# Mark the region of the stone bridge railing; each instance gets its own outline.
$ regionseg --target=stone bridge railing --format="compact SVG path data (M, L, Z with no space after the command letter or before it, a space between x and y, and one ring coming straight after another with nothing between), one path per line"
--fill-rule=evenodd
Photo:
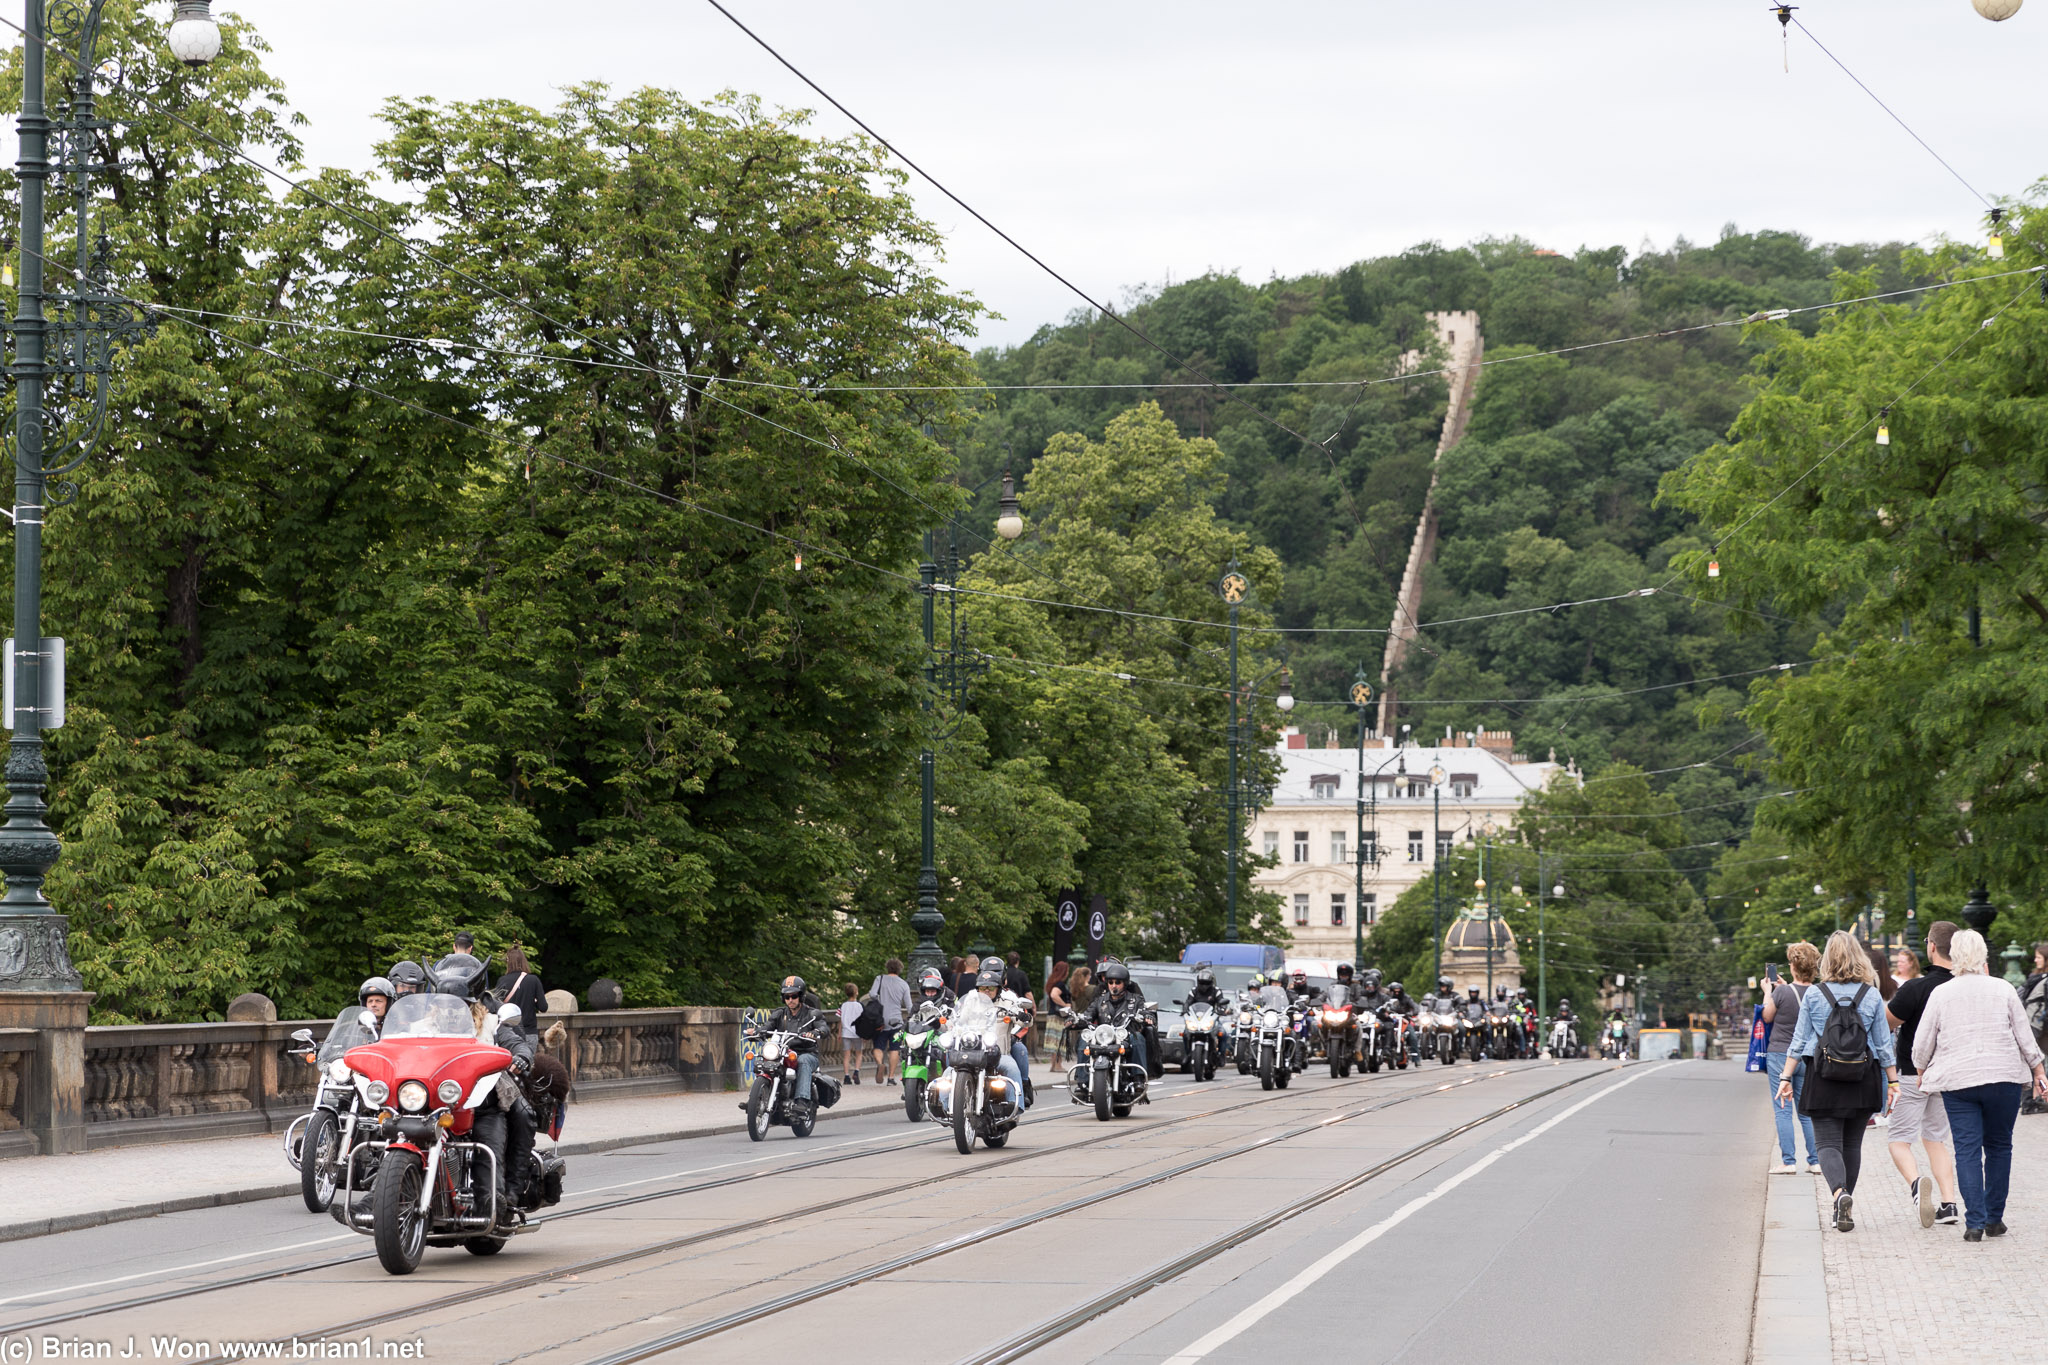
M171 1140L280 1132L308 1108L315 1086L314 1069L286 1051L293 1031L310 1027L316 1039L324 1036L331 1020L94 1027L84 1028L83 1132L51 1136L37 1132L38 1030L0 1028L0 1157ZM739 1008L684 1007L603 1011L542 1017L542 1030L559 1019L569 1033L557 1056L571 1072L574 1097L582 1099L736 1088L742 1070ZM827 1051L836 1056L839 1042L833 1038Z

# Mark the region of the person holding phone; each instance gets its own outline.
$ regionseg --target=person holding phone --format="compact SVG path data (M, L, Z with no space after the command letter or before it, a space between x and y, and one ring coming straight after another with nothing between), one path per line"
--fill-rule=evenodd
M1803 1169L1796 1159L1795 1131L1802 1136L1807 1158L1804 1171L1819 1172L1818 1153L1812 1120L1798 1109L1798 1099L1804 1087L1804 1076L1796 1071L1793 1079L1794 1093L1789 1103L1779 1098L1778 1091L1804 994L1813 983L1820 956L1814 945L1802 941L1787 946L1787 961L1794 979L1788 984L1779 975L1775 963L1766 968L1768 990L1761 1018L1772 1026L1766 1053L1766 1071L1773 1099L1773 1114L1781 1161L1769 1167L1772 1174L1797 1174Z

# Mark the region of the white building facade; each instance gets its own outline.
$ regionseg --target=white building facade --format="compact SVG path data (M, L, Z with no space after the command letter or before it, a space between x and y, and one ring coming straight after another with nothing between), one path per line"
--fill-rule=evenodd
M1553 761L1530 762L1512 751L1512 735L1494 730L1448 736L1431 744L1396 745L1390 740L1367 738L1363 769L1368 802L1363 841L1358 838L1359 751L1354 744L1310 748L1307 736L1290 727L1277 748L1282 772L1271 798L1250 823L1249 849L1280 861L1256 872L1254 886L1279 896L1281 916L1293 935L1292 957L1350 959L1357 917L1369 938L1379 914L1459 846L1513 830L1524 797L1543 788L1560 765ZM1362 894L1356 880L1361 852L1364 856ZM1440 789L1432 784L1433 769L1443 775Z

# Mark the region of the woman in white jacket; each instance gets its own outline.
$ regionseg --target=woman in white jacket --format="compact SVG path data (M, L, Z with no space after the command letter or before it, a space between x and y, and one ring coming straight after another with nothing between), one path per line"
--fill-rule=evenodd
M1987 975L1988 948L1981 934L1967 929L1956 932L1950 948L1954 978L1934 988L1916 1031L1912 1050L1923 1090L1940 1092L1954 1137L1958 1179L1965 1206L1965 1241L1976 1242L2008 1231L2002 1219L2009 1189L2013 1129L2030 1073L2036 1092L2048 1096L2048 1074L2016 991L2006 981Z

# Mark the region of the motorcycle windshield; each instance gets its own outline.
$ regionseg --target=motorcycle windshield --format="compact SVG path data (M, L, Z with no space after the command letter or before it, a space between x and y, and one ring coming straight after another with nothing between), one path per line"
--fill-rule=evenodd
M1284 1009L1291 1003L1288 992L1280 986L1270 984L1259 989L1258 1002L1262 1007Z
M1335 1009L1340 1009L1351 1004L1353 997L1353 992L1350 986L1339 983L1329 987L1326 997L1326 1006Z
M358 1005L346 1007L341 1011L320 1047L317 1056L318 1062L323 1065L340 1057L351 1048L376 1042L378 1038L377 1032L362 1021L368 1011Z
M461 999L447 994L436 993L405 996L392 1003L383 1028L383 1037L450 1037L475 1038L477 1030L467 1003Z

